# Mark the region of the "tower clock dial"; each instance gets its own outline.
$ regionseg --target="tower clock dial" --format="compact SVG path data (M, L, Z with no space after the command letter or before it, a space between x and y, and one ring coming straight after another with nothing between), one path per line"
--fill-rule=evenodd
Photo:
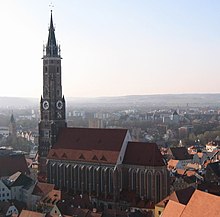
M58 100L56 104L57 109L62 109L63 105L63 102L60 100Z
M46 111L49 107L49 102L45 100L43 103L43 107Z

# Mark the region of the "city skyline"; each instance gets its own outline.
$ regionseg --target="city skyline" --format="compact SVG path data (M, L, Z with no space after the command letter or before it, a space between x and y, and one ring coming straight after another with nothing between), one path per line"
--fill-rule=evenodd
M49 21L51 8L53 12L56 38L61 46L63 94L67 97L89 97L112 96L156 94L201 93L220 93L220 88L218 84L220 79L219 67L220 29L219 25L220 17L218 13L220 6L219 1L186 1L182 2L170 1L97 1L52 1L53 7L49 7L50 1L32 1L22 0L18 2L4 1L0 2L0 20L3 31L0 37L2 44L1 49L2 72L0 90L0 96L39 97L43 93L42 82L42 69L43 45L47 40Z

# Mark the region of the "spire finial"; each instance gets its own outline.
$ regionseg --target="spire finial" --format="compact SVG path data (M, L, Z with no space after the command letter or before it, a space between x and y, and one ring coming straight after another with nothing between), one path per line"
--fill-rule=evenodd
M53 55L53 57L61 55L59 53L59 47L57 45L55 35L55 31L53 23L52 8L51 10L51 14L50 21L49 32L48 39L46 47L46 56L48 56L52 57ZM54 7L51 2L51 5L50 3L49 7Z

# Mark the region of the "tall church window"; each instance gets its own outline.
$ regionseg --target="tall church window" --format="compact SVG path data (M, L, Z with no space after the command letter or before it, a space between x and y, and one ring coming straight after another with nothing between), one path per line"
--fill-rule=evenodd
M97 188L98 193L101 193L101 169L99 166L97 169L97 176L98 190Z
M140 196L144 196L144 188L145 184L144 175L144 171L141 171L140 174Z
M86 168L87 167L83 166L81 168L81 191L84 192L85 191L86 181Z
M106 192L109 193L109 181L110 169L107 167L105 170L105 180L106 188Z
M134 170L132 170L132 190L134 190L135 192L136 188L136 171Z
M129 170L125 169L124 171L123 169L122 183L122 188L124 189L128 189L129 181L130 177L129 176Z
M94 180L93 182L94 176L94 169L91 165L89 168L89 187L90 185L89 192L91 193L93 189Z
M74 165L71 169L71 187L73 190L74 186L74 180L75 182L74 178L75 179L74 173L75 175L74 171L75 173L75 169Z
M113 171L114 170L110 169L109 174L109 192L112 193L113 193Z
M53 163L51 167L51 174L52 174L51 178L54 178L51 180L53 184L55 180L54 179L56 176L56 163Z
M152 176L151 172L148 172L147 179L147 187L148 191L147 189L148 196L147 194L148 199L151 199L152 197Z
M64 176L64 172L63 167L64 169L62 162L59 166L58 173L59 171L59 186L62 190L63 186L63 182L65 178Z
M156 176L156 201L160 201L161 199L161 177L160 173L157 173Z
M79 189L79 185L78 187L79 183L79 179L78 181L79 175L79 167L80 166L76 165L74 167L74 181L75 185L74 186L75 190L78 190Z
M86 180L85 189L88 193L89 192L89 188L90 178L90 171L88 167L86 167Z
M67 164L65 168L66 172L65 171L66 175L66 183L65 181L67 189L69 192L71 181L71 168L70 164Z
M105 182L106 184L105 175L105 171L103 167L101 170L101 192L103 192L104 194L105 188Z
M56 163L54 168L55 172L55 175L54 178L55 176L54 183L57 187L58 185L58 166Z
M133 169L129 168L128 173L129 178L128 183L128 189L131 190L132 188L132 170Z
M95 167L93 170L93 190L96 194L97 188L97 170Z
M119 180L118 181L120 190L122 190L122 186L123 188L122 183L123 179L122 175L122 171L120 167L118 170L118 176Z

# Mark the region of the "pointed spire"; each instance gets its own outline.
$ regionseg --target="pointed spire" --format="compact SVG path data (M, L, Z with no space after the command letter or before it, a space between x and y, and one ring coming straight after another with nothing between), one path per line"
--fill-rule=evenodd
M52 10L51 9L51 14L50 23L49 32L48 39L46 47L46 56L50 57L54 57L59 56L58 51L59 50L57 45L56 43L55 30L53 24Z
M13 113L11 114L10 123L15 123L15 121Z

